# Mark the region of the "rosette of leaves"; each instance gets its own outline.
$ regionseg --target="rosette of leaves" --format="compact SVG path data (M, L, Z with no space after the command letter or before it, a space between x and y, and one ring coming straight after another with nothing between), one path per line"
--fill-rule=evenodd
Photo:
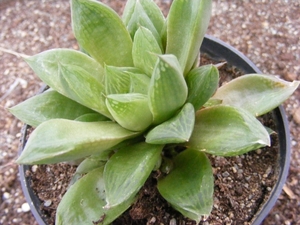
M212 168L206 154L222 156L233 156L242 154L270 144L269 131L255 118L275 108L291 95L298 86L300 82L287 82L270 75L250 74L235 79L218 89L219 75L217 67L213 65L198 66L199 50L209 22L212 4L211 0L174 0L166 19L153 0L128 0L122 18L109 7L100 2L89 0L71 0L71 6L73 31L82 51L67 49L52 49L24 59L46 85L50 86L49 90L31 98L10 109L15 116L35 128L31 134L22 153L16 161L21 164L48 164L80 160L73 183L58 206L56 217L56 224L90 224L98 222L108 224L112 222L134 203L137 194L153 170L165 171L163 176L159 178L157 187L161 195L177 210L185 216L198 222L211 213L213 202L213 175Z

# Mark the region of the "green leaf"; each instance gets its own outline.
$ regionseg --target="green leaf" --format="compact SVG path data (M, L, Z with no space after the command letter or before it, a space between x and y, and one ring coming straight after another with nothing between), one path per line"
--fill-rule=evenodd
M195 124L193 133L187 146L191 148L195 149L215 155L224 156L231 156L240 155L263 146L270 145L270 138L268 132L260 122L251 114L244 110L229 106L219 105L203 109L197 112Z
M135 145L129 146L119 150L113 155L107 163L105 167L104 174L106 197L107 204L105 208L110 208L130 199L137 194L139 190L144 184L160 157L161 152L163 147L162 145L151 145L143 142Z
M162 50L162 43L160 33L161 32L157 30L151 19L143 7L141 3L143 1L136 1L136 3L134 7L134 10L129 21L128 20L127 28L132 38L134 38L137 30L142 26L148 29L152 34L155 37L156 41ZM144 0L147 1L149 0Z
M248 111L253 115L258 116L262 115L270 111L278 106L288 98L298 88L300 81L288 82L271 75L253 74L249 74L237 78L231 81L218 89L213 98L222 100L224 105L230 105L242 108Z
M187 75L186 80L189 92L187 101L191 103L192 103L195 108L196 111L202 107L209 99L215 92L217 90L219 81L219 74L218 70L215 66L211 65L205 65L192 70Z
M64 96L53 90L50 90L43 93L30 98L19 104L9 109L9 111L23 122L32 126L36 127L43 122L51 119L60 118L73 120L82 115L89 113L93 113L94 111Z
M163 29L165 23L165 19L160 9L155 3L153 0L128 0L125 7L123 14L123 18L122 16L124 22L127 26L135 20L137 28L136 29L140 26L145 26L139 21L142 20L138 18L138 16L142 17L142 13L144 18L145 16L147 21L151 21L150 26L155 28L156 31L159 35ZM155 30L149 29L153 32Z
M143 74L141 70L137 68L131 67L122 67L106 66L105 69L106 74L105 79L105 83L106 93L107 95L111 94L115 94L136 93L147 94L150 81L150 79L147 75Z
M149 106L154 118L154 123L158 124L165 121L170 118L182 107L186 100L188 91L186 83L184 78L178 61L175 56L171 55L160 55L155 66L151 79L149 89Z
M147 75L143 74L134 73L130 72L127 73L130 75L130 93L138 93L146 95L148 94L148 91L150 83L150 79Z
M78 117L75 119L76 121L87 122L105 121L108 121L109 119L98 113L89 113L82 115Z
M126 71L132 69L130 68L119 67L111 66L105 66L105 87L106 93L107 95L112 94L118 94L129 93L130 91L130 76Z
M162 54L162 51L151 31L146 28L142 27L140 27L135 34L134 38L133 49L133 57L134 65L142 70L150 77L151 77L153 70L157 60L157 54Z
M107 98L106 103L109 110L114 119L118 123L123 127L129 130L136 131L141 131L145 129L152 123L153 119L151 112L148 105L148 99L146 95L135 93L128 94L116 94L108 95Z
M105 193L103 174L103 167L94 170L90 172L73 185L70 188L63 197L57 209L55 225L60 225L70 224L75 225L88 225L95 224L108 225L117 218L125 211L128 209L135 199L133 198L127 200L114 207L108 209L104 209L105 203L106 205L105 198L106 198Z
M199 51L201 45L208 26L211 14L212 0L196 0L192 1L182 0L174 0L170 9L167 22L167 41L166 54L174 54L178 59L183 70L185 75L191 69L198 55Z
M213 195L214 185L212 168L209 160L204 153L191 149L187 149L175 157L174 164L174 169L164 178L158 181L158 189L161 195L177 210L185 216L198 222L199 223L202 216L209 216L212 209L213 203Z
M24 59L40 78L43 81L49 86L61 94L77 102L102 114L110 118L110 116L105 104L104 89L103 80L104 82L104 72L102 66L93 59L82 53L77 51L66 49L52 49Z
M43 123L32 132L23 151L17 160L17 163L22 164L49 164L80 159L91 155L100 153L110 148L127 139L137 136L137 133L129 131L121 127L117 124L111 121L87 122L81 122L62 119L53 119Z
M71 10L72 14L72 25L74 34L81 47L86 51L102 65L106 64L116 66L133 66L131 51L132 53L132 40L127 30L120 17L111 8L100 2L89 0L72 0Z
M103 154L97 155L93 155L85 159L80 163L76 169L76 174L84 175L92 171L93 170L104 166L106 162L109 158L109 155L112 154L112 149L111 151L107 150L109 151L104 151Z
M195 117L195 111L193 105L189 103L186 103L179 114L152 129L146 136L146 142L152 144L161 144L176 143L180 143L187 142L189 139L192 133L194 127Z

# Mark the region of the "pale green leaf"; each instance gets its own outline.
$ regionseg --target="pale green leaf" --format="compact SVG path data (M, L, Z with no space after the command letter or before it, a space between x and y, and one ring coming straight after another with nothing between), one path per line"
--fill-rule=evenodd
M104 89L104 71L101 65L88 56L78 51L66 49L52 49L24 59L40 78L42 80L49 86L61 94L77 102L102 114L110 118L110 116L105 104Z
M88 113L83 115L82 115L78 117L75 119L76 121L87 122L105 121L108 121L109 119L101 114L97 113Z
M219 81L219 74L218 70L215 66L211 65L206 65L194 69L187 74L186 79L187 85L189 90L188 97L187 101L193 104L194 107L196 111L202 107L209 99L215 92L217 90Z
M134 38L133 49L133 57L134 65L142 70L150 77L151 77L153 70L157 60L157 54L162 54L162 51L151 31L146 28L142 27L140 27L135 34Z
M142 6L147 15L148 16L158 32L159 32L163 29L165 21L165 19L160 9L155 3L153 0L139 0L139 2ZM125 7L122 18L125 24L128 24L132 16L136 6L136 2L137 4L138 0L128 0Z
M249 74L237 78L231 81L218 89L213 98L222 100L224 105L230 105L242 108L248 111L253 115L258 116L266 113L270 111L278 106L288 98L298 88L300 81L288 82L271 75L253 74Z
M178 143L182 143L188 141L192 133L194 127L195 117L195 111L193 105L187 102L182 109L179 114L150 130L146 137L146 142L152 144L159 144Z
M143 74L134 73L130 72L127 73L130 75L130 93L138 93L147 95L150 83L150 79L147 75Z
M100 63L104 66L104 64L116 66L133 66L131 51L132 53L132 39L121 19L117 13L103 3L91 0L72 0L71 10L72 14L72 26L74 34L81 47Z
M131 68L118 67L110 66L105 66L105 87L106 93L107 95L112 94L118 94L129 93L130 91L130 76L126 71Z
M135 199L133 198L127 200L114 207L112 207L109 209L104 209L105 203L106 205L105 198L106 198L105 193L103 174L103 168L99 168L90 172L73 185L70 188L63 197L57 209L55 225L64 225L68 224L77 225L88 225L95 224L108 225L117 218L125 211L128 209Z
M136 93L131 93L127 94L116 94L108 95L106 102L108 108L115 121L119 123L123 127L129 130L136 131L141 131L147 128L153 121L153 117L149 108L148 104L148 100L147 96L142 94Z
M105 85L106 93L107 95L111 94L115 94L136 93L147 94L150 81L150 78L144 74L142 72L140 69L133 67L122 67L106 66L105 69L106 76L105 77Z
M136 1L136 3L134 7L134 10L130 19L127 25L127 28L132 38L132 40L135 36L136 31L141 27L141 26L147 28L152 34L154 38L155 36L156 41L162 50L162 44L161 40L160 31L157 30L151 19L143 7L140 1ZM149 0L145 0L147 1Z
M229 106L219 105L203 109L197 112L195 124L193 133L187 146L191 148L195 149L215 155L226 156L232 156L239 155L266 145L270 146L270 138L268 132L260 122L251 114L244 110Z
M183 70L185 74L191 69L198 55L199 51L201 45L208 26L211 14L212 0L195 0L191 1L183 0L174 0L171 6L167 21L167 41L166 54L174 54L178 59Z
M175 158L174 163L174 169L164 178L158 181L158 189L160 193L172 206L174 208L180 212L185 216L198 222L199 223L202 217L203 216L209 216L213 205L213 195L214 185L212 168L209 160L204 153L190 149L186 149Z
M147 179L151 173L160 157L161 152L163 147L162 145L151 145L143 142L135 145L128 146L121 149L114 154L107 163L105 167L104 174L105 183L106 199L107 203L106 208L110 208L121 203L130 199L137 194L139 190L144 184Z
M147 16L148 17L158 33L159 35L163 29L165 23L165 19L160 9L155 3L153 0L138 0L140 1L134 0L128 0L125 7L122 18L125 24L128 25L135 13L136 7L137 2L138 2Z
M126 130L117 124L111 121L87 122L81 122L62 119L53 119L43 123L32 132L23 151L17 160L17 163L24 164L49 164L80 159L91 155L100 153L110 148L127 139L137 136L137 133Z
M57 118L68 119L73 120L82 115L89 113L95 113L94 111L64 96L53 90L49 90L41 94L34 96L15 106L9 109L9 111L23 122L32 126L35 127L44 122L48 120Z
M158 124L170 118L182 107L186 100L188 92L187 86L185 80L181 71L182 71L178 61L175 56L171 55L160 55L155 66L151 79L149 89L149 106L154 118L154 123Z

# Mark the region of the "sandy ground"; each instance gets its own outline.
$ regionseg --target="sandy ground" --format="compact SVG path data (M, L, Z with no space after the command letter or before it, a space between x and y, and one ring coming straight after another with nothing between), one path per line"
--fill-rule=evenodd
M300 1L294 0L214 0L213 14L208 33L219 38L235 47L246 55L265 73L278 75L287 80L300 79L300 16ZM0 196L0 224L36 225L36 223L23 196L18 179L18 168L14 161L17 155L21 123L8 113L6 109L22 101L37 92L41 83L26 64L19 58L0 52ZM71 30L69 0L0 0L0 47L8 48L18 52L30 55L35 54L47 49L61 47L78 49ZM284 104L290 124L292 149L293 151L290 172L285 187L276 204L263 224L293 225L300 224L300 175L299 171L300 165L300 114L299 103L300 89ZM111 1L107 0L103 2L111 3L116 9L122 9L122 1ZM157 1L166 12L170 0Z

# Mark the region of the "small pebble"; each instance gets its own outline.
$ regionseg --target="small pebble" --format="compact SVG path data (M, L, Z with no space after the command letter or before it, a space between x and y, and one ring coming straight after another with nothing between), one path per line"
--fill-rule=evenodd
M52 203L52 201L50 200L46 200L44 203L45 208L46 207L49 207Z
M172 218L170 221L169 225L177 225L177 223L175 218Z
M37 165L33 165L31 168L31 169L34 174L37 170L38 166Z
M10 194L8 192L4 192L6 193L3 193L3 199L6 200L10 198Z
M299 108L294 112L293 117L296 123L300 125L300 108Z
M26 202L27 203L23 203L21 207L23 213L24 212L29 212L30 211L30 207L28 203Z

